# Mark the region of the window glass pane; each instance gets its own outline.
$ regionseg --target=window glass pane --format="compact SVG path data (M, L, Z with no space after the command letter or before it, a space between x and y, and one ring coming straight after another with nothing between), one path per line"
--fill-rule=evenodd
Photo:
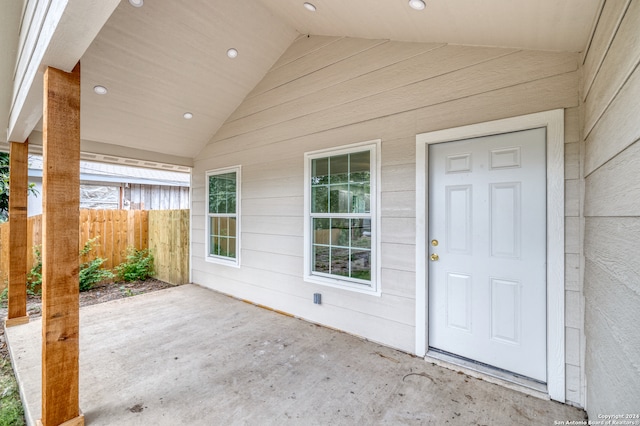
M227 192L226 195L226 213L235 213L236 211L236 193L234 192Z
M313 245L313 269L315 272L330 273L330 248L325 246L317 246Z
M351 277L364 280L371 280L371 252L368 250L352 250L351 255L351 260L350 264L351 272Z
M365 183L350 183L351 205L351 213L370 213L370 202L369 185Z
M351 219L351 247L355 247L371 249L371 238L370 219Z
M343 184L341 185L330 185L330 213L349 213L349 188L348 184Z
M350 155L350 182L369 182L370 176L370 151L363 151L365 152L354 153Z
M218 204L217 199L218 192L216 190L216 181L213 176L210 176L209 179L209 213L217 213Z
M236 218L234 217L229 217L228 220L228 235L234 237L236 237Z
M210 217L209 220L211 224L209 228L211 235L220 235L220 228L218 220L221 218L217 217Z
M345 248L341 248L331 247L331 275L349 276L349 249Z
M226 192L236 192L236 174L235 172L232 172L220 175L219 176L220 178L226 181Z
M321 218L323 219L313 218L313 230L314 228L313 243L317 244L330 245L330 219Z
M316 186L312 188L312 204L311 209L312 213L325 213L329 211L328 206L329 202L328 195L328 186Z
M218 240L218 251L217 255L221 256L228 257L228 238L224 237L219 237Z
M312 160L312 180L311 185L323 185L329 183L329 169L328 171L329 163L329 159L327 158L318 159Z
M236 173L234 172L219 175L209 176L209 213L235 213L236 209Z
M338 246L349 247L349 219L331 219L331 246Z
M330 184L343 183L348 182L349 164L349 154L343 155L330 157L329 167L330 177Z
M222 236L227 236L229 235L228 224L228 217L220 217L219 220L219 235Z
M236 256L236 238L228 238L228 247L227 256L231 258L235 258Z
M226 213L236 213L236 173L232 172L221 176L226 180Z
M213 255L218 255L219 253L219 244L218 237L216 236L211 236L210 247L210 254Z

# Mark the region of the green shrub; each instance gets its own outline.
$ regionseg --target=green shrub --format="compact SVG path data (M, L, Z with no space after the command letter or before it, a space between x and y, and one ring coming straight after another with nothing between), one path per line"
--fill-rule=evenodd
M96 284L105 280L112 279L115 275L110 271L101 268L106 259L100 258L96 258L92 260L80 263L79 268L79 289L81 292L90 290ZM36 263L27 276L27 291L29 295L38 294L41 292L42 278L42 259L40 246L34 246L34 255L36 259ZM80 258L87 257L94 248L97 237L87 241L83 247L79 254Z
M79 279L79 289L81 292L90 290L96 284L105 280L112 279L115 275L110 271L101 268L106 259L100 258L96 258L94 259L80 264ZM80 258L87 256L94 249L94 244L98 237L96 237L87 241L80 252Z
M37 245L33 247L34 255L36 263L27 275L27 294L34 295L41 293L42 277L42 265L41 246Z
M123 281L128 282L147 279L154 271L154 261L153 256L148 249L138 250L133 247L129 247L127 250L127 260L114 268L118 278Z

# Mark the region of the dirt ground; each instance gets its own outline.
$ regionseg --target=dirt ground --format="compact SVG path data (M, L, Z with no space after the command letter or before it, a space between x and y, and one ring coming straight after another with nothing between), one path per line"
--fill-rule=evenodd
M155 279L150 279L143 281L137 281L129 283L109 283L97 286L88 291L80 293L80 306L86 306L155 291L171 287L174 287L174 285ZM4 320L7 315L7 303L5 299L0 304L0 359L9 359L4 330ZM31 318L40 317L42 312L41 309L42 301L40 296L29 296L27 303L27 312Z

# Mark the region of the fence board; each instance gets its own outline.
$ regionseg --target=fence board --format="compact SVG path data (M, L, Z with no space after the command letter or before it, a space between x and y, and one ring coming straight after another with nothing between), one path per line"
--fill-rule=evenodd
M141 239L141 244L140 249L146 249L150 246L148 245L149 239L149 228L148 215L148 211L144 210L140 212L140 217Z
M110 269L114 267L112 256L107 256L108 253L113 253L113 210L104 210L104 229L103 238L102 242L105 254L106 262L104 263L104 267Z
M117 227L118 243L116 250L117 250L113 257L115 265L117 265L126 260L126 252L128 244L127 233L128 235L128 212L125 210L116 210L114 214L118 216L118 220L116 222L119 226Z
M182 284L189 281L188 259L189 241L189 210L154 210L148 211L149 247L154 255L156 269L155 278L174 284Z
M107 258L107 253L105 247L105 243L106 239L105 234L106 228L105 224L106 220L103 210L92 210L91 213L92 223L94 226L93 231L91 234L92 237L99 237L99 244L95 249L96 256L103 258Z
M105 210L83 209L79 211L80 219L80 249L90 239L97 237L93 252L81 261L87 261L99 257L106 259L104 267L111 269L126 259L126 248L132 246L139 250L151 248L154 255L156 267L156 278L175 284L188 283L189 275L188 267L189 239L189 210L155 210L151 212L142 210ZM42 245L42 216L34 216L27 219L27 266L29 270L35 265L34 247ZM0 224L0 292L5 288L8 278L9 258L8 223Z
M80 216L79 220L80 226L79 251L84 247L84 243L90 238L90 230L89 211L84 209L80 210ZM82 257L81 261L86 262L90 258L91 254Z

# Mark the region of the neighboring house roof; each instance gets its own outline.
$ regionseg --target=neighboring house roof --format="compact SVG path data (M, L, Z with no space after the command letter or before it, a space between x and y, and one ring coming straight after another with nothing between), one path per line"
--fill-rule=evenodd
M190 174L178 172L125 166L120 165L81 161L80 164L80 178L83 183L93 182L102 184L107 183L121 183L154 185L175 186L186 187L190 186ZM29 155L29 177L42 177L42 171L43 165L41 156Z

